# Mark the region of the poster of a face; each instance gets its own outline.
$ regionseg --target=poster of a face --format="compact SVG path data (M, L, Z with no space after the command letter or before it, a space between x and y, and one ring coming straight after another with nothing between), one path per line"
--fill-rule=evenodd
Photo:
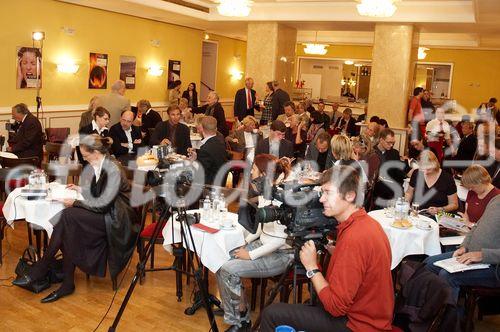
M136 58L133 56L120 56L120 80L124 81L127 89L135 89L136 67Z
M173 87L173 83L178 80L180 80L181 62L177 60L169 60L168 71L168 80L167 85L168 89L172 89Z
M17 47L17 73L16 88L20 89L31 88L37 88L37 83L41 89L42 84L41 77L41 69L42 57L40 48L26 47Z
M89 77L88 86L89 89L107 89L107 73L108 55L106 54L94 53L90 53Z

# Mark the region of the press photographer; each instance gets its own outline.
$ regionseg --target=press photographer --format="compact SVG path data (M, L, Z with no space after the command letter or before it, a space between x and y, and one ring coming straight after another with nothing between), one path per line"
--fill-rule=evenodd
M316 246L312 240L305 243L300 252L300 259L306 270L320 301L322 306L312 306L301 304L273 304L265 309L262 316L261 331L266 332L274 331L277 326L288 325L298 330L313 331L358 331L391 330L392 315L394 303L391 273L391 253L388 239L380 225L360 207L364 198L358 196L359 176L355 170L348 166L335 166L324 173L322 180L322 195L320 201L324 207L324 214L329 217L333 217L339 222L336 247L330 250L332 256L325 276L318 268Z
M224 322L232 326L225 331L240 331L250 327L250 312L248 302L245 296L241 278L260 278L276 276L282 274L289 263L293 258L293 253L287 249L285 226L276 221L271 223L260 224L255 234L250 234L246 239L246 245L233 251L230 260L221 267L216 274L219 289L224 313ZM290 170L290 164L284 160L279 160L274 156L266 154L256 155L251 174L251 182L249 190L249 200L259 200L259 207L272 203L262 198L265 186L274 185L278 183L288 175ZM272 177L272 182L267 177Z

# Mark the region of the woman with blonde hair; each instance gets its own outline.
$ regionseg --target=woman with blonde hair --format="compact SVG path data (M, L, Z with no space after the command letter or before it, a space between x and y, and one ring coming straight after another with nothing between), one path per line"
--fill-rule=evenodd
M466 202L465 213L460 213L463 217L471 226L477 223L483 214L486 207L491 200L500 193L500 189L493 186L491 177L486 169L480 165L475 164L468 167L464 172L462 176L462 185L469 190L467 195Z
M449 173L441 169L438 159L434 153L429 150L425 150L421 152L419 159L419 169L413 172L411 176L408 189L405 194L405 199L409 202L419 203L421 210L426 209L429 214L434 215L439 212L452 212L458 209L458 205L457 188L453 176Z
M331 141L331 147L333 156L336 160L335 165L339 165L350 166L357 169L364 184L367 180L367 165L364 161L360 162L354 158L353 147L352 143L348 136L344 135L334 135Z

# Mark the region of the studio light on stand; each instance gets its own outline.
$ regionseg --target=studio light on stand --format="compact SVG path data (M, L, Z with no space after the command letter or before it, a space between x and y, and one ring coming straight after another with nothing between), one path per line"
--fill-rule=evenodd
M42 54L43 48L43 42L45 38L45 32L35 31L32 34L33 49L36 47L35 43L39 44L40 53L40 57L37 56L36 61L37 65L36 80L36 106L37 104L36 113L36 117L39 118L39 112L42 108L42 99L40 95L41 82L40 81L41 70L43 58Z

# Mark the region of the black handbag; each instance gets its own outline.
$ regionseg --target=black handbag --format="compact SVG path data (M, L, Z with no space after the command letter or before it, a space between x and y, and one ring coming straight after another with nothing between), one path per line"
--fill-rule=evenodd
M30 246L25 250L20 258L15 270L18 278L29 274L33 266L39 259L38 255L34 247ZM49 279L47 276L29 284L25 289L26 289L34 293L39 293L46 289L50 287Z

